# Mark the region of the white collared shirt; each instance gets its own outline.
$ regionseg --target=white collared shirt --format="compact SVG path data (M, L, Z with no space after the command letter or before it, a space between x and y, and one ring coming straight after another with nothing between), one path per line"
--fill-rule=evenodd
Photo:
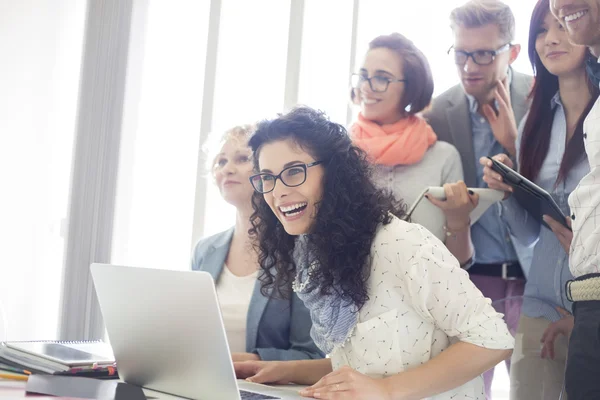
M371 248L371 272L368 280L369 299L360 311L358 323L347 342L330 354L334 370L346 365L366 375L379 378L396 374L421 365L438 355L452 344L461 341L492 349L513 349L514 342L500 314L495 311L486 297L476 288L458 262L441 242L420 225L410 223L394 218L390 224L379 227ZM435 400L462 399L485 399L483 379L479 376L461 386L430 398Z
M583 127L585 148L590 166L590 172L582 179L577 187L569 197L569 204L572 214L572 220L573 238L570 249L570 268L574 278L593 273L600 273L600 137L600 97L595 103L585 120Z

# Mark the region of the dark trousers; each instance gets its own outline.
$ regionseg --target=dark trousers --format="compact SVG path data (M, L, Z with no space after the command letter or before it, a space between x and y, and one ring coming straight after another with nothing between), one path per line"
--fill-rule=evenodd
M585 400L600 399L600 301L582 301L574 303L574 328L569 341L565 382L567 395L569 400Z

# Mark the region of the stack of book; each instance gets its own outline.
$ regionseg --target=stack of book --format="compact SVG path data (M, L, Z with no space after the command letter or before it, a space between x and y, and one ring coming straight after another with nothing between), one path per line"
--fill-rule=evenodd
M52 341L12 341L0 343L0 369L8 372L26 374L38 374L71 375L104 378L118 378L114 356L110 345L101 341L70 342Z

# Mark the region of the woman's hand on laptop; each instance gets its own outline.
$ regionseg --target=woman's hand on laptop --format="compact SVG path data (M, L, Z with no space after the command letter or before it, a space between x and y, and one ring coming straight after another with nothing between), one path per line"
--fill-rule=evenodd
M235 353L232 353L232 361L234 362L247 361L260 361L260 357L256 354L252 353L236 352L238 353L233 352Z
M487 183L489 188L504 191L505 193L504 199L508 198L512 192L512 187L504 183L501 175L496 172L492 170L492 163L487 157L483 157L479 160L483 168L483 181ZM507 155L503 154L498 154L492 157L495 160L507 166L512 169L514 166L511 159Z
M301 385L313 385L326 375L332 372L331 359L325 358L323 359L312 359L288 361L246 361L234 363L234 368L238 379L244 379L250 382L259 383L265 383L284 384L293 383Z
M234 367L237 379L244 379L250 382L259 383L288 384L291 380L290 366L289 362L275 361L242 361L238 362L234 362Z
M322 399L374 399L383 400L392 399L391 390L389 386L389 380L371 378L347 366L332 372L320 380L314 385L300 391L301 396Z

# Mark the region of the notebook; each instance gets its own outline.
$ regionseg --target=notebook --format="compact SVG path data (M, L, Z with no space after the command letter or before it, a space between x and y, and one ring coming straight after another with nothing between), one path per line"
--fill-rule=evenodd
M440 200L445 200L445 192L443 187L426 187L420 194L410 207L404 218L406 220L422 224L432 233L441 240L445 240L445 233L443 229L445 218L443 211L434 205L424 197L426 194L431 196ZM482 215L486 212L489 207L503 199L504 192L487 188L468 188L479 195L479 200L478 205L470 212L470 219L471 225L475 224ZM434 215L439 223L433 227L424 225L417 216L430 215Z
M0 359L11 364L36 371L52 374L64 372L76 372L103 369L114 366L115 360L110 345L101 341L84 341L78 342L56 341L11 341L2 343L0 347Z

